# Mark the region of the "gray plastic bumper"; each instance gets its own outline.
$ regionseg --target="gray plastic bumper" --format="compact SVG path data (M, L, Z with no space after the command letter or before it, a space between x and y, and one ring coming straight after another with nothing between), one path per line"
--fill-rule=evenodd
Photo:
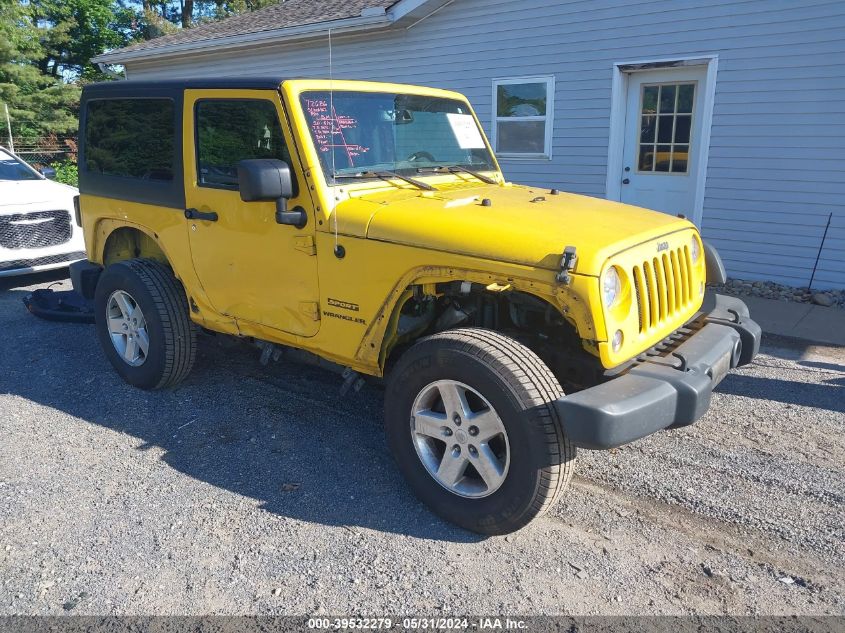
M689 425L701 417L709 407L712 391L732 368L751 362L759 349L762 329L748 316L748 309L742 301L731 297L712 295L708 299L704 326L666 357L649 357L621 376L594 387L559 399L555 403L570 441L579 447L589 449L604 449L616 447L664 429Z

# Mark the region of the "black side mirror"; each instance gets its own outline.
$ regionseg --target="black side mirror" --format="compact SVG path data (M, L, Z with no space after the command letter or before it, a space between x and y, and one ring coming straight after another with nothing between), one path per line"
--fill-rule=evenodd
M300 206L288 211L287 202L294 194L293 178L288 164L278 159L248 159L238 162L238 180L241 199L246 202L257 201L276 201L276 221L280 224L292 225L298 228L303 228L307 222L307 212Z
M57 174L55 169L51 167L41 167L38 171L47 179L55 180Z

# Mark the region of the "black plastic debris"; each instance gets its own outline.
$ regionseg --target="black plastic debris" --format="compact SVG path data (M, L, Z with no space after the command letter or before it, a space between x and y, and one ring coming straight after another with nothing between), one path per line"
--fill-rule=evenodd
M26 296L22 300L28 311L39 318L55 321L93 324L95 320L93 301L87 300L80 294L72 290L66 291L57 291L47 288L45 289L38 289Z

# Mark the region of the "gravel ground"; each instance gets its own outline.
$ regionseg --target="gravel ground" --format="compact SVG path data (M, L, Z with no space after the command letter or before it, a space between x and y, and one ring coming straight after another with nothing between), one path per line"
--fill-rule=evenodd
M753 281L731 278L724 284L709 284L710 289L716 292L737 296L753 296L777 300L804 303L814 303L826 307L845 308L845 290L812 290L808 287L794 287L773 282Z
M0 614L318 614L421 614L496 613L547 614L845 614L845 349L768 346L754 364L724 380L705 419L687 429L662 433L613 452L581 452L573 487L549 515L508 538L482 538L439 521L411 496L393 465L381 432L381 394L375 386L341 398L339 376L316 368L283 361L263 369L254 350L225 337L204 338L195 371L179 389L148 394L125 385L107 364L89 326L45 322L28 315L22 307L23 284L43 285L59 276L42 275L0 284Z

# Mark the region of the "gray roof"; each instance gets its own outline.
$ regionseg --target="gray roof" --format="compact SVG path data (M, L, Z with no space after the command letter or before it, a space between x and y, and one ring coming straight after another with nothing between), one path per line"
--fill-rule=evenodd
M230 17L217 22L203 24L171 34L116 50L121 53L164 48L172 45L203 41L306 25L343 19L357 17L366 9L378 8L389 9L397 0L283 0L277 4L251 12Z

